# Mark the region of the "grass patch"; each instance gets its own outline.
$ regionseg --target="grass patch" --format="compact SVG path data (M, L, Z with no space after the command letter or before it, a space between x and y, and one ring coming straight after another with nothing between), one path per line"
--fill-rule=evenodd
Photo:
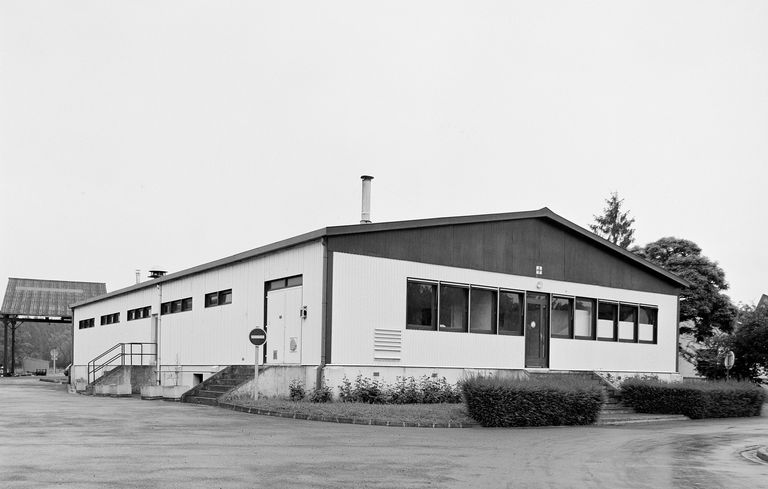
M232 401L234 404L283 413L295 413L305 415L329 417L365 419L371 419L395 423L412 423L429 424L436 423L445 424L449 423L476 424L466 413L466 408L464 404L447 403L433 404L372 404L349 402L316 403L276 398L262 398L257 401L243 399Z

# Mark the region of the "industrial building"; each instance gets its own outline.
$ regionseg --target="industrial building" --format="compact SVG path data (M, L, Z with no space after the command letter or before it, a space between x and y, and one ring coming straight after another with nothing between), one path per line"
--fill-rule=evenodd
M162 276L74 304L74 378L93 380L103 362L116 355L125 363L141 351L140 362L154 364L160 385L194 386L229 365L254 365L254 346L247 340L250 329L264 327L268 335L259 363L266 369L280 369L284 387L290 378L304 379L309 387L322 378L331 388L339 385L344 376L353 379L359 374L394 382L397 376L440 375L453 382L469 371L602 371L623 374L650 373L668 377L677 376L679 294L687 282L572 223L546 208L534 211L328 227L182 271Z

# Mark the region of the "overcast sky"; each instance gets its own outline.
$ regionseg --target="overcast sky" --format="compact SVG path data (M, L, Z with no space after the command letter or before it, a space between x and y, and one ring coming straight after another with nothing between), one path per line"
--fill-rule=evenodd
M0 289L10 276L106 282L109 291L133 284L135 269L176 271L328 225L354 224L360 220L360 174L373 174L373 222L537 209L544 206L585 228L600 211L609 192L617 191L635 220L637 245L670 235L693 240L725 270L733 300L751 303L768 291L768 187L768 2L762 1L405 1L369 2L358 1L100 1L80 2L4 0L0 3Z

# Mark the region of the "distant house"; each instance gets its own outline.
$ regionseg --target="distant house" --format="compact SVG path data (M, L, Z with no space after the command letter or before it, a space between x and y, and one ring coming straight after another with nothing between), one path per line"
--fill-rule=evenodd
M677 377L679 294L688 282L544 208L535 211L329 227L151 280L74 304L74 377L88 377L88 365L109 357L105 351L123 351L129 343L156 345L159 384L194 385L229 365L254 365L254 348L247 339L252 328L266 328L266 342L259 363L272 368L290 368L284 378L324 379L330 387L359 374L393 382L397 376L439 375L455 382L465 371L545 371L554 370L652 373Z
M756 309L758 309L762 307L764 307L768 308L768 296L767 294L763 294L757 304Z

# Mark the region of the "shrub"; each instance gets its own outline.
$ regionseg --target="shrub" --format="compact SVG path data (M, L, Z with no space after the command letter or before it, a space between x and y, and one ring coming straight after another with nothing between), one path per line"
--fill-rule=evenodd
M290 400L295 401L300 401L304 399L306 395L303 382L299 379L292 379L289 384L289 396Z
M469 416L478 421L481 425L491 427L565 425L579 425L595 423L603 402L603 390L598 384L582 379L561 379L521 380L484 376L473 376L464 381L461 386Z
M343 402L355 402L373 404L401 404L424 403L456 403L461 402L461 394L459 388L448 383L444 377L438 379L424 376L418 381L412 377L397 377L394 386L380 380L374 380L358 375L353 384L345 376L339 388L339 400Z
M339 387L339 400L342 402L354 402L353 398L351 382L349 380L345 375L343 378L342 383Z
M438 378L431 378L424 376L421 380L419 387L422 393L422 402L426 404L435 403L456 403L461 402L461 393L459 388L449 385L444 377Z
M320 386L314 389L309 393L308 398L310 402L317 403L326 403L332 401L332 392L330 388L324 384L321 384Z
M423 393L416 381L413 377L401 377L397 376L395 384L391 388L390 401L395 404L404 404L421 403L423 399Z
M667 414L682 414L693 419L727 417L759 416L767 393L759 386L750 382L729 381L665 383L657 380L629 379L623 383L621 388L622 400L639 412Z

